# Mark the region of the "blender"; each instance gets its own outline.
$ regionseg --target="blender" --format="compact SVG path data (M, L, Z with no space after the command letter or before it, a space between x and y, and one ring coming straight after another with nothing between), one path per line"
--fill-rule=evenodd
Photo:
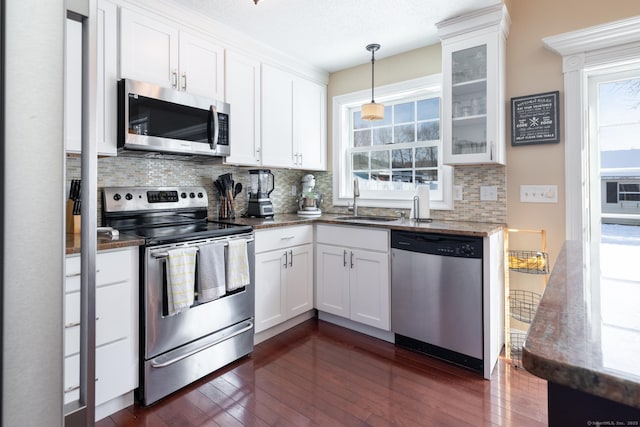
M302 190L298 197L298 215L305 217L316 217L321 215L320 204L322 200L322 196L320 192L315 191L315 177L311 174L306 174L301 179L301 184Z
M247 216L260 218L273 217L274 213L272 203L269 196L274 189L274 184L275 180L273 175L270 170L264 169L249 170L250 185L249 198Z

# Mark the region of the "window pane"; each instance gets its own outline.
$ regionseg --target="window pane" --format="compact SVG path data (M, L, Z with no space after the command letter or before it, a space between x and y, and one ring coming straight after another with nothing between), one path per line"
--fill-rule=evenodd
M394 143L415 142L415 124L409 124L407 125L399 125L394 127Z
M413 172L410 170L406 171L393 171L393 175L392 178L393 182L408 183L412 183L413 181Z
M369 153L354 153L352 157L353 165L353 169L356 170L368 170L369 168Z
M371 174L371 179L375 181L388 182L390 177L390 173L387 169L383 171L372 171Z
M391 127L384 127L380 128L373 128L373 145L381 145L388 144L392 143L392 134Z
M418 132L417 141L427 141L438 140L440 137L439 133L440 127L439 121L434 121L430 122L417 123L417 130Z
M423 184L432 182L438 180L438 174L437 170L416 170L415 175L415 182L418 184Z
M397 125L397 123L406 123L415 121L415 102L408 102L410 103L396 104L394 107L394 121Z
M416 149L416 160L415 167L437 167L438 155L438 147L420 147Z
M370 128L371 126L371 121L367 120L363 120L361 117L361 112L362 111L358 110L353 112L353 123L354 129L359 129Z
M377 151L371 152L371 168L374 169L389 168L389 151Z
M429 99L421 100L417 102L417 120L438 119L440 116L440 98L431 98Z
M392 151L392 169L405 168L413 168L412 149L397 149Z
M371 145L371 132L368 128L364 130L354 131L353 136L353 143L354 147L362 147Z

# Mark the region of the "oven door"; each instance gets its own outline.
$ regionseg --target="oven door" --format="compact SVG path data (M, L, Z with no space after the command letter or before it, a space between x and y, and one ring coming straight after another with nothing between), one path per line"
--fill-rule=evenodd
M250 285L226 294L218 299L200 304L196 301L192 307L178 314L171 316L167 314L166 257L162 255L177 244L152 246L145 248L145 264L143 294L141 296L144 326L141 330L144 356L145 361L157 356L246 320L254 318L255 281L255 245L252 232L251 234L234 235L233 238L244 238L248 240L247 248L250 274ZM224 240L229 238L217 238L189 242L180 246L192 246Z
M229 138L229 118L230 106L226 103L176 90L136 81L124 79L118 82L118 148L125 149L216 156L226 156L230 155Z

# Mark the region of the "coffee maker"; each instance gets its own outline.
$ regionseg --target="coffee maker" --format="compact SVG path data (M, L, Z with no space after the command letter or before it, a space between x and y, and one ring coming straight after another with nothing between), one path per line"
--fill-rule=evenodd
M246 216L251 217L263 218L272 217L274 216L273 206L269 196L274 189L275 180L273 175L270 170L264 169L255 169L253 170L249 170L249 176L250 180L249 187L249 197L248 208Z
M301 184L302 190L298 197L298 215L304 217L317 217L321 215L320 205L322 200L322 195L315 190L315 177L311 174L306 174L301 179Z

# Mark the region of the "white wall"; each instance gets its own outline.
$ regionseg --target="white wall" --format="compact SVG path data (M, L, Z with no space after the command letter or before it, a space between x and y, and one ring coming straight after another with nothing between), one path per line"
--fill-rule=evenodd
M3 357L2 426L62 426L62 329L64 240L63 235L63 179L64 171L63 120L63 39L65 12L65 0L6 0L6 33L5 134L4 254ZM42 205L47 207L46 214L42 212Z

